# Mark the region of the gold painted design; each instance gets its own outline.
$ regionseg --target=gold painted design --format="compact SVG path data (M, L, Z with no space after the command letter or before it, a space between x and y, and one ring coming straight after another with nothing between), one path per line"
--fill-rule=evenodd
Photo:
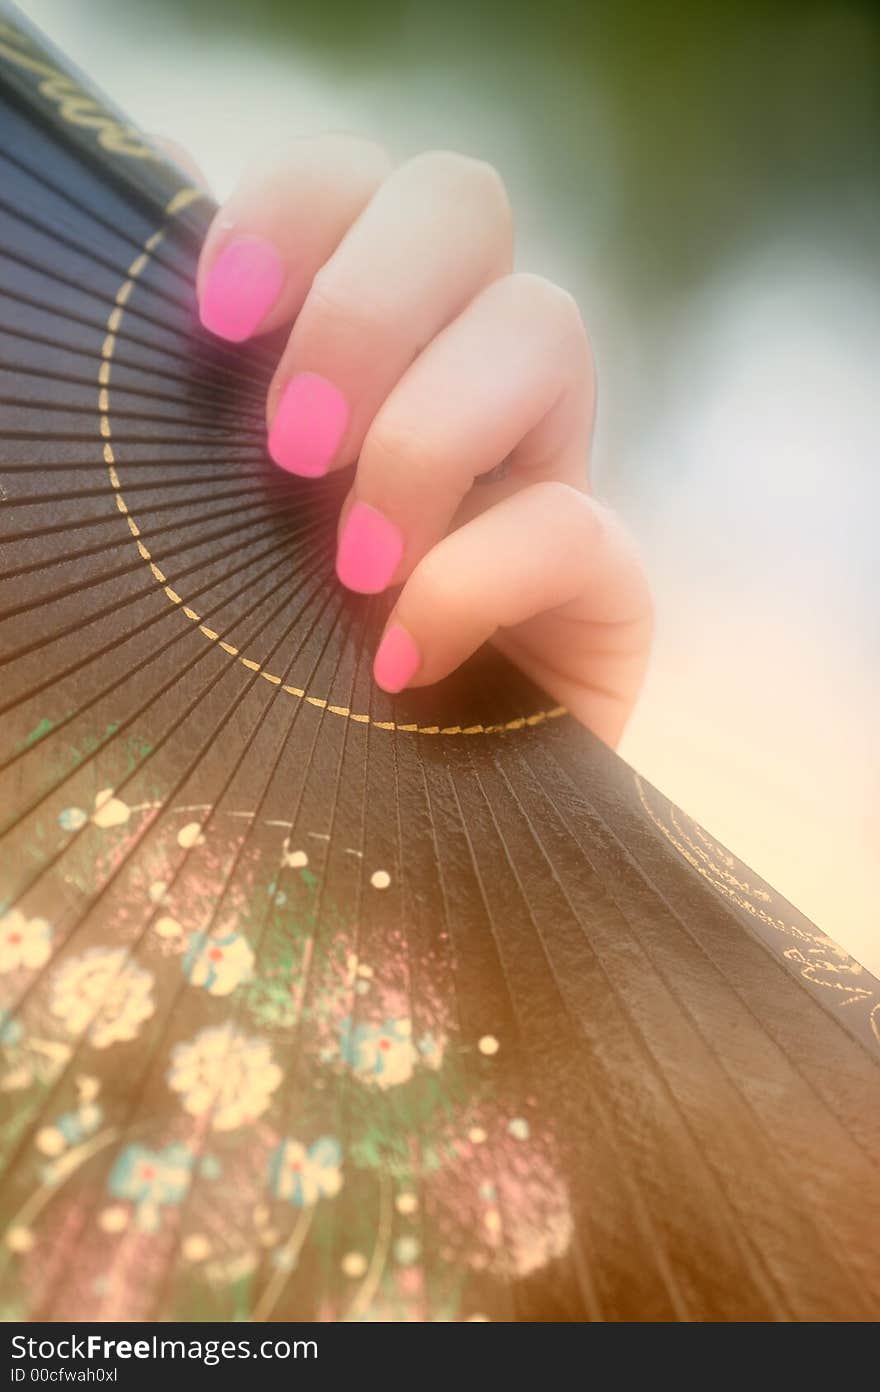
M393 1190L391 1178L386 1172L380 1175L379 1210L375 1242L368 1269L345 1317L346 1322L355 1322L361 1319L369 1307L378 1289L387 1261L391 1240L393 1221Z
M700 838L704 844L699 846L679 827L674 810L670 807L670 827L661 819L649 803L644 785L638 774L634 774L636 787L642 807L654 825L681 856L705 879L716 889L751 915L778 931L806 942L812 942L814 937L795 925L772 916L762 904L754 901L755 892L750 885L732 874L731 867L735 862L732 857L701 831ZM769 894L762 890L758 892L764 901L769 901Z
M28 1231L45 1206L56 1196L59 1186L64 1183L86 1162L115 1142L121 1134L117 1128L108 1128L46 1167L43 1182L28 1197L8 1225L8 1231L21 1230Z
M798 948L785 949L784 957L800 966L800 975L814 984L843 994L847 997L840 1004L847 1005L870 997L874 994L870 989L850 984L844 980L837 979L839 974L849 974L853 977L859 977L864 970L859 963L852 959L830 939L825 940L835 950L841 960L836 963L832 962L825 947L817 939L817 945L807 950L806 954ZM833 975L833 979L826 978Z
M796 938L801 945L785 948L782 955L799 969L799 974L813 985L839 994L841 1006L869 1000L875 993L871 987L861 983L874 980L860 964L832 939L816 930L811 931L772 914L773 894L763 887L753 886L733 873L740 868L735 858L688 818L697 841L682 828L677 810L668 804L668 824L651 806L644 783L638 774L633 774L641 806L653 824L680 856L722 895L765 925L790 938ZM875 1037L880 1043L880 1002L871 1011L870 1019Z
M192 204L200 199L209 197L206 191L193 187L186 187L179 190L171 199L166 206L165 211L168 215L176 215Z
M140 137L135 127L122 125L106 112L98 101L81 88L74 78L58 70L41 58L35 57L17 45L28 44L27 38L13 27L3 23L0 27L0 58L35 77L38 91L57 107L61 118L75 126L95 131L98 144L109 152L137 159L161 162L164 157Z
M310 1208L302 1208L290 1236L279 1252L281 1260L277 1262L276 1270L261 1296L249 1318L251 1322L260 1323L269 1321L297 1260L313 1219L314 1210Z
M264 668L260 663L244 655L237 646L221 638L217 631L206 624L201 615L186 603L157 563L142 538L139 526L130 512L122 490L112 443L110 391L113 358L125 310L135 286L165 234L165 227L154 232L145 242L142 250L129 266L126 279L115 294L113 306L107 318L98 376L98 408L103 457L118 511L123 516L139 554L165 595L205 637L246 668L290 696L334 715L383 730L428 735L471 735L510 732L537 725L567 714L566 706L558 706L496 724L455 725L444 727L375 720L370 715L329 703L325 698L312 695ZM183 189L172 198L165 210L171 216L202 195L198 189Z

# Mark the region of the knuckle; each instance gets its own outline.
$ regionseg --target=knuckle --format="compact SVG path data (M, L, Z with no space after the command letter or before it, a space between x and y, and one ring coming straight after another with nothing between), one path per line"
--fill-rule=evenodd
M410 600L426 613L443 614L448 619L468 605L468 595L459 577L457 569L449 564L441 542L424 555L411 574L407 586Z
M515 307L516 317L532 323L539 318L547 327L547 337L565 351L567 358L589 384L595 383L595 361L589 336L577 302L573 295L562 287L542 276L527 272L515 272L506 278L505 289Z
M429 474L439 463L435 449L429 438L395 415L380 414L374 421L365 439L360 468L367 476L378 470L384 474L405 471L409 476L416 472Z
M307 298L293 332L301 343L315 333L330 350L336 345L350 345L359 340L363 343L380 341L374 338L383 328L382 318L367 296L352 294L344 276L339 274L332 261L325 264L314 276Z
M551 479L538 482L532 485L530 491L532 502L555 519L558 515L567 516L571 514L578 515L582 509L590 510L586 496L566 482Z
M393 169L393 161L388 151L377 141L352 133L340 131L327 133L315 141L313 154L323 177L330 183L342 172L349 186L350 193L361 198L370 194L383 183Z
M544 480L533 485L530 491L531 503L537 518L558 537L560 545L567 543L579 550L587 542L594 542L602 528L602 519L593 501L584 492L568 483L558 480Z
M510 209L508 193L501 174L491 163L483 160L467 157L461 173L462 181L475 188L480 195L508 213Z
M528 307L542 313L552 320L561 335L568 339L586 339L586 330L577 302L571 293L543 276L527 272L516 272L510 277L514 294Z
M510 204L505 184L498 170L488 162L478 158L447 150L432 150L417 156L409 162L409 168L424 176L433 183L445 185L459 197L465 196L490 209L506 221L511 220Z
M332 320L348 315L349 306L336 277L328 265L324 265L316 273L310 286L307 304L309 311Z

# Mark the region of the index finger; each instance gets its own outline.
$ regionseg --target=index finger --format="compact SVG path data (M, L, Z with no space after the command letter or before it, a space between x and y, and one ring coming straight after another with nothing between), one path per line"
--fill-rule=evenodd
M392 162L383 149L372 142L346 135L325 135L298 139L284 162L248 174L216 214L199 257L197 291L201 321L206 329L236 343L256 333L268 332L295 318L319 269L330 256L390 170Z

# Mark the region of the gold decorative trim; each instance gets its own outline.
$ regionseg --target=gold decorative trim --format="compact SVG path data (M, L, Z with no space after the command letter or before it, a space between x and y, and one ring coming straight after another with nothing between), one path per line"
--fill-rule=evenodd
M57 107L62 118L73 125L95 131L98 144L109 152L137 159L161 161L164 157L140 137L136 127L124 127L101 107L100 102L83 90L74 78L60 71L48 63L5 42L4 38L16 43L26 42L26 38L11 26L4 24L0 26L0 58L34 76L40 94Z
M258 662L244 655L237 646L224 640L176 591L142 539L140 529L126 502L117 470L112 441L110 387L113 358L125 310L135 286L166 234L164 227L154 232L144 243L142 250L128 268L127 277L115 294L113 307L107 318L98 376L98 401L100 434L103 441L103 456L118 510L124 518L139 554L169 601L179 609L207 640L215 644L249 671L256 674L288 695L329 713L383 730L424 735L469 735L502 733L532 727L567 714L567 707L558 706L497 724L443 727L377 720L366 713L354 712L347 707L331 704L324 698L308 694L304 689L285 683L282 677L269 671ZM198 189L183 189L170 201L165 210L171 216L202 195Z
M195 202L208 196L205 191L192 187L184 187L177 192L166 205L165 212L169 215L176 215Z
M819 931L800 927L772 914L773 896L767 889L750 884L733 873L739 867L734 857L715 842L693 822L696 841L680 826L675 808L670 803L668 811L669 824L652 808L642 779L634 773L635 785L641 806L653 824L679 855L704 879L727 899L775 932L797 940L803 945L782 948L782 956L795 967L799 975L814 986L838 993L841 1007L869 1001L875 992L865 983L872 979L860 963L829 937ZM877 1003L870 1016L874 1035L880 1040L876 1015L880 1008Z

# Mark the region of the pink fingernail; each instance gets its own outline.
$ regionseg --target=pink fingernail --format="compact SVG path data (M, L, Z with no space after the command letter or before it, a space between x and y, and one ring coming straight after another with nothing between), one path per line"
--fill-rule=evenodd
M403 554L404 542L400 530L379 511L362 502L356 502L350 510L339 544L336 563L338 577L346 587L360 593L379 593L388 586Z
M279 254L268 241L257 237L243 237L232 240L217 257L207 278L200 301L200 316L203 327L230 341L241 342L247 339L257 328L276 301L284 283L284 268Z
M398 624L394 624L385 634L376 653L373 666L373 674L377 683L382 689L391 694L396 694L408 685L420 665L421 657L418 647L406 629Z
M268 447L273 460L287 471L306 477L317 477L326 473L348 425L349 409L344 395L326 379L315 373L299 373L288 382L283 392L274 416L269 434Z

